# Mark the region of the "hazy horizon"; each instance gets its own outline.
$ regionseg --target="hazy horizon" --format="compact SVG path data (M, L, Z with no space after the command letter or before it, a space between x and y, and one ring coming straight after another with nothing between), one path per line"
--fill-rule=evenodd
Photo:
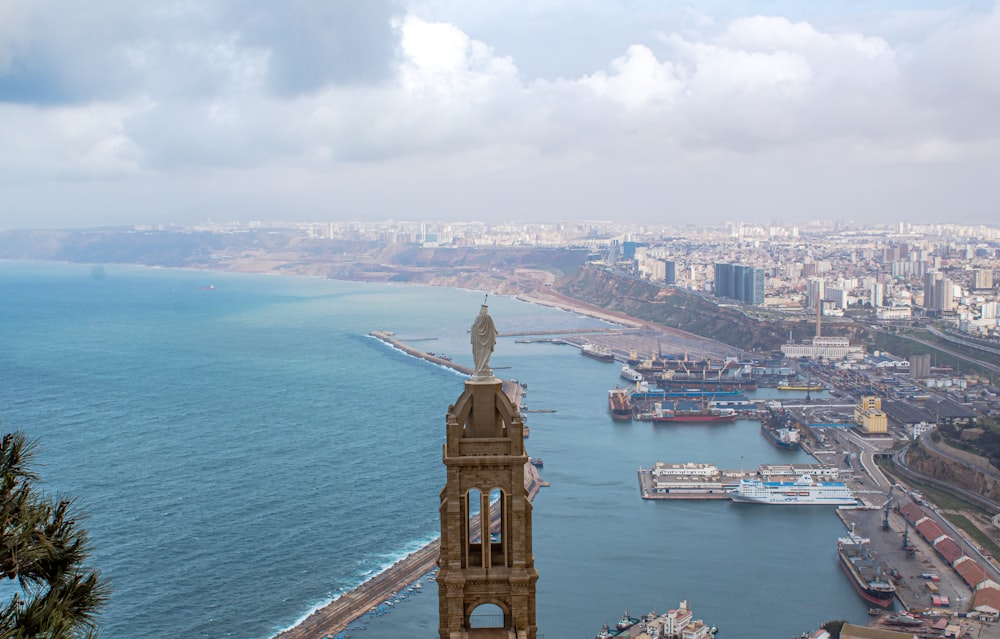
M201 223L210 220L336 221L431 220L606 220L627 224L672 224L825 220L995 224L1000 179L1000 3L981 1L792 2L703 3L434 0L275 3L223 0L149 5L102 0L74 6L45 0L9 0L0 6L0 230Z

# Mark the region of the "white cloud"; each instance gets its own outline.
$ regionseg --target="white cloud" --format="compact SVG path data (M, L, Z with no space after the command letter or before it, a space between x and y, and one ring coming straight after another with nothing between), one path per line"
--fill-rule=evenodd
M328 9L307 2L288 9L267 3L174 3L160 9L96 0L88 25L101 23L96 35L74 26L72 14L16 0L0 4L0 183L50 183L135 175L168 191L172 182L197 171L228 176L213 188L271 172L284 183L308 185L321 203L327 196L315 176L350 176L360 183L397 182L405 170L410 187L399 207L421 206L421 187L428 202L441 202L440 190L458 175L492 193L503 184L530 189L538 202L615 202L597 191L636 193L733 215L718 198L695 189L736 171L769 184L821 184L816 172L831 171L867 183L882 170L902 175L911 166L938 168L943 185L959 183L947 176L969 165L1000 162L1000 13L969 10L934 14L889 11L870 23L846 13L835 23L798 16L727 14L715 8L665 10L656 3L618 4L528 3L519 9L498 3L423 3L398 16L388 3ZM549 64L611 52L585 72L524 73L523 66L545 68L532 58L537 49L506 41L502 51L491 40L490 24L548 36ZM364 194L330 177L353 195L352 206L391 216L391 191L366 203Z

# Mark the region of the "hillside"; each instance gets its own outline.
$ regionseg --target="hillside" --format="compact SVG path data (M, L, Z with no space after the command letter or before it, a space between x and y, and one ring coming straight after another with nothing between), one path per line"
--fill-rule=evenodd
M743 350L762 352L777 351L791 334L794 340L799 341L812 336L816 330L814 324L807 320L777 321L762 321L749 316L736 304L720 306L710 299L681 288L659 286L591 265L587 265L556 283L556 288L562 293L608 309L623 312L631 316L687 331L732 345ZM842 334L857 340L864 329L855 325L841 325L834 329L828 329L829 334Z

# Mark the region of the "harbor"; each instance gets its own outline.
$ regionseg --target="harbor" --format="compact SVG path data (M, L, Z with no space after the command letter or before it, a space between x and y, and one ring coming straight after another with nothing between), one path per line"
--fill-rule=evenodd
M708 371L719 367L706 359L698 365L682 358L662 357L663 372L654 373L658 388L650 388L648 369L639 376L627 362L622 366L621 377L629 382L608 392L608 406L613 420L643 421L667 414L664 410L711 402L716 414L722 417L723 402L730 402L739 414L731 421L756 421L757 438L774 448L828 462L811 464L764 464L748 469L691 462L668 464L657 462L652 468L639 468L637 475L642 500L657 501L746 501L752 503L829 503L844 528L839 542L829 548L836 572L831 581L841 586L847 595L871 607L870 624L894 630L911 625L928 629L968 608L973 594L946 563L933 557L934 548L922 540L891 552L884 546L899 542L900 535L880 531L880 518L889 484L867 461L868 456L844 452L870 447L872 439L863 444L852 429L843 428L851 423L848 411L854 407L820 384L797 382L789 375L782 384L761 385L767 392L750 401L744 391L754 398L758 378L728 379L716 372L714 381L707 380ZM460 370L453 363L413 349L390 334L379 338L392 346L433 363ZM884 576L889 579L891 598L874 602L858 584L868 579L874 584ZM608 359L604 347L583 347L615 333L590 334L579 344L571 344L599 363ZM643 635L639 624L651 616L629 619L635 623L623 629L607 624L597 637ZM875 572L861 571L852 576L843 557L854 557L854 562L879 567ZM712 432L730 438L744 428L704 430L700 428L674 432ZM852 528L864 550L842 551L844 540L852 538ZM734 499L744 483L751 484L748 499ZM946 573L950 575L932 583L920 575ZM816 499L817 493L837 491L829 502ZM678 380L670 380L669 366L679 366ZM757 506L734 508L732 512L757 512ZM692 379L699 366L705 380ZM903 569L895 564L907 558L911 563ZM894 512L888 517L894 522L902 516ZM916 546L925 543L926 558ZM787 496L775 501L774 494Z
M837 481L839 474L835 467L818 464L763 464L753 470L733 470L719 469L715 464L690 462L680 463L657 462L650 468L638 468L639 491L644 500L734 500L734 495L739 495L742 483L753 482L778 485L787 492L793 492L796 498L805 501L808 497L809 486L815 484L821 487L831 484L843 484ZM808 486L795 486L804 477L810 477ZM853 497L843 503L855 503Z

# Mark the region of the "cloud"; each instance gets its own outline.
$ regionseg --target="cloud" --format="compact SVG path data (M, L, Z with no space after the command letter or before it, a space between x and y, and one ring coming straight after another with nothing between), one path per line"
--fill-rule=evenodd
M816 186L832 173L867 184L883 169L897 187L910 166L937 167L949 189L960 183L946 173L999 160L1000 11L969 8L914 12L890 9L875 16L733 15L733 8L661 9L659 3L503 3L295 1L133 3L122 0L96 0L69 8L52 0L9 0L0 5L0 184L56 183L104 179L168 185L200 171L197 186L238 184L242 174L259 181L267 172L307 189L295 201L329 198L324 179L354 193L344 176L365 184L405 181L410 185L404 208L436 189L450 188L472 199L477 191L453 183L456 175L494 195L526 187L538 202L613 203L627 197L636 210L644 206L636 197L696 203L699 196L720 211L728 205L717 195L700 194L725 172L741 173L739 191L773 188L792 180ZM530 37L522 49L510 35L519 28ZM386 210L393 193L381 193L377 209Z

